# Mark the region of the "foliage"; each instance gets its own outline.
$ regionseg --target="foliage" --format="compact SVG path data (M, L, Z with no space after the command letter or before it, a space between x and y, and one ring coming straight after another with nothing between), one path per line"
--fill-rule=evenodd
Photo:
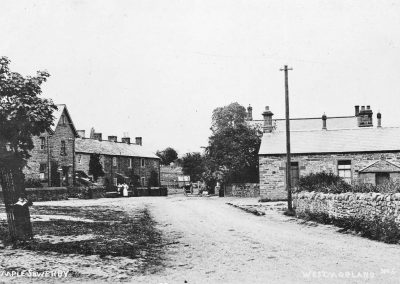
M97 182L98 177L101 177L105 175L102 165L100 162L100 155L98 154L91 154L89 164L89 174L94 176L93 177L94 181Z
M209 138L209 145L206 150L206 165L208 172L206 175L220 182L228 183L233 182L258 182L258 152L261 141L261 133L260 131L245 124L237 124L229 125L222 129L220 129Z
M10 60L6 57L0 57L0 157L3 162L3 166L11 166L11 161L15 167L21 168L25 159L29 158L29 151L34 148L32 137L37 136L49 129L53 122L53 111L57 109L51 100L40 98L39 96L42 92L41 87L42 83L46 81L49 75L46 71L38 71L36 76L23 76L15 72L11 72L9 68Z
M204 158L201 154L197 152L192 152L194 153L189 153L185 154L182 158L182 170L184 175L189 175L192 182L200 181L204 172L205 168L204 167Z
M149 179L148 183L149 187L158 187L159 185L159 176L157 172L158 171L152 170L151 170Z
M40 179L36 179L30 178L32 179L26 179L25 182L25 187L28 188L39 188L43 187L42 185L42 181Z
M322 172L317 173L313 173L299 178L299 191L315 191L327 193L338 193L351 191L352 187L347 183L340 177L332 173Z
M319 173L312 173L306 176L300 177L298 191L312 191L326 193L342 193L349 192L368 193L372 192L381 193L400 193L400 181L395 181L391 180L385 183L378 185L374 185L372 184L359 182L351 185L347 183L340 177L332 173L321 172Z
M212 123L211 130L215 133L224 129L234 127L238 125L244 124L247 115L245 107L242 106L236 102L223 107L219 107L213 110L212 119Z
M308 220L310 220L325 224L332 224L339 227L343 228L342 232L349 231L354 231L358 233L362 236L371 239L375 240L379 240L388 243L399 243L400 239L400 229L399 224L396 223L394 216L390 217L383 217L376 216L371 219L367 219L362 216L339 218L334 218L323 212L314 213L308 210L303 213L297 215L297 217Z
M161 151L157 151L156 154L161 160L161 164L164 165L169 165L173 162L178 158L178 154L177 154L176 150L170 147L167 147L167 148Z

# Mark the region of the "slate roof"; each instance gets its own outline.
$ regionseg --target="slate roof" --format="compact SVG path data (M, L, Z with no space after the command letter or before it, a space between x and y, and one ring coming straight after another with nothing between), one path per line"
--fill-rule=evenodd
M75 151L78 153L87 153L91 154L93 153L114 156L138 157L153 158L159 159L160 158L151 151L142 146L135 144L130 144L119 142L111 142L106 140L100 141L94 139L82 138L75 138Z
M376 128L370 127L350 129L329 129L328 123L328 130L291 131L291 153L295 154L318 153L340 153L395 151L400 151L400 127L384 127ZM286 135L285 131L274 131L271 133L264 133L259 153L259 155L275 155L286 154Z
M322 120L321 116L316 118L290 118L290 130L318 130L322 128ZM327 117L327 129L346 129L357 128L357 117L353 116L345 116L341 117ZM285 131L286 127L285 119L273 119L273 125L275 125L275 131ZM258 126L262 127L264 122L261 120L253 120L247 122L251 125Z

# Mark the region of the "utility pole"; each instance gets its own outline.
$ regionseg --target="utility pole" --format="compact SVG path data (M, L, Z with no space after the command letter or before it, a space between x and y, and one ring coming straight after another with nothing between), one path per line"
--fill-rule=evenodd
M279 71L284 71L285 75L285 106L286 112L285 110L286 116L286 159L287 157L286 166L286 187L287 191L288 207L288 211L291 212L293 210L292 205L292 201L291 180L291 163L290 142L290 130L289 109L289 100L288 79L288 71L294 69L288 67L287 65L284 65L284 68Z

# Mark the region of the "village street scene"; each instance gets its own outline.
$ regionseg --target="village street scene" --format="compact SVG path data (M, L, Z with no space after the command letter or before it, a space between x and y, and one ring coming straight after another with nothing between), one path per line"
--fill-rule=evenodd
M400 283L400 130L398 77L400 73L400 4L390 1L271 1L158 1L63 1L2 1L0 12L0 193L0 283L380 283Z

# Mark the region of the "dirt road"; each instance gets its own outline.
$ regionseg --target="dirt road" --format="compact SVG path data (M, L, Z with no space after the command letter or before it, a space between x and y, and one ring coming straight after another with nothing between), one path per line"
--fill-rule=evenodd
M306 223L284 216L279 211L269 210L265 216L256 216L226 204L229 199L215 197L211 198L199 197L171 196L169 197L153 197L66 201L51 202L52 205L95 206L110 206L130 212L142 208L147 208L163 235L165 252L162 256L160 267L147 275L137 274L123 280L133 283L194 283L400 283L400 246L381 243L352 235L339 233L336 227ZM101 266L98 271L104 270Z
M227 205L227 199L215 198L191 198L174 196L166 198L147 198L123 200L119 205L128 210L137 203L148 207L159 228L170 241L166 254L165 268L156 274L138 278L134 281L160 283L240 283L400 283L400 246L381 243L362 238L357 236L339 233L335 227L310 223L305 224L292 218L284 216L276 211L270 211L266 216L256 216Z

